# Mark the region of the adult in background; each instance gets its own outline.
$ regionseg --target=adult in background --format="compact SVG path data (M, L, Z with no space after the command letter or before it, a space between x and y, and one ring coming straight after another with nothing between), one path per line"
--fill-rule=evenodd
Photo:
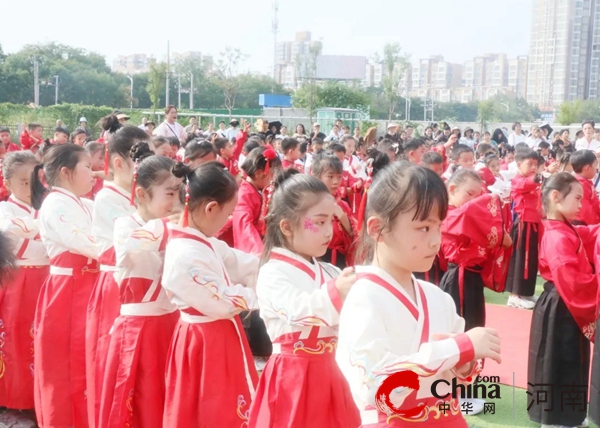
M182 125L177 122L177 108L173 105L168 105L165 110L165 120L154 130L153 134L154 136L169 137L174 137L178 138L181 143L186 142L187 134L185 130Z
M237 138L237 135L239 131L239 121L235 119L231 120L229 124L231 126L225 131L226 137L229 141L233 141L234 138Z
M522 127L521 123L517 122L515 122L512 127L513 133L509 136L508 140L508 144L513 147L514 147L519 143L525 143L527 138L523 132L522 131Z
M580 150L584 149L591 150L595 152L600 151L600 142L595 139L595 122L592 120L586 120L582 125L583 137L577 140L575 146L576 150Z
M147 122L148 124L148 119L145 117L142 118L142 123L137 127L143 130L146 130Z
M75 130L76 132L80 130L85 131L86 136L87 138L91 138L91 131L88 126L87 121L88 120L84 117L81 117L79 120L79 127Z

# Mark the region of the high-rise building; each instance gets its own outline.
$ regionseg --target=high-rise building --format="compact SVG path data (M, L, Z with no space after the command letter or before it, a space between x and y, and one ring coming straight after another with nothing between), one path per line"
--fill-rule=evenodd
M531 34L527 90L527 101L537 105L542 109L549 110L554 109L567 100L598 98L598 79L600 60L600 0L533 0L533 18Z
M127 74L133 74L147 72L149 69L151 64L156 63L156 59L149 57L145 54L133 54L129 55L119 55L113 62L112 71Z
M411 96L422 98L427 97L432 97L438 101L451 101L451 93L450 89L460 85L463 68L461 65L452 63L445 61L443 56L438 55L428 58L419 60L418 63L412 66L411 81Z

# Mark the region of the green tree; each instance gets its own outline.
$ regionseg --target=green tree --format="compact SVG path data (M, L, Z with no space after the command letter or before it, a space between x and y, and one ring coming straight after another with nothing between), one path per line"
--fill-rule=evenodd
M387 102L388 121L391 121L400 98L405 88L405 73L409 58L407 55L402 55L399 43L387 43L384 48L383 57L384 71L384 75L382 79L382 86L384 95Z
M148 82L146 88L149 95L152 105L153 114L155 114L157 108L159 104L160 97L165 89L166 82L167 64L163 62L154 64L150 65L150 70L148 74Z
M215 84L223 90L224 105L229 114L230 121L232 117L232 112L235 106L237 97L241 86L241 82L238 75L238 69L240 64L245 60L246 56L240 50L228 46L221 54L216 66L216 70L214 80Z
M487 123L494 119L495 113L496 115L495 108L495 103L491 100L487 100L485 101L481 101L478 106L478 121L480 124L481 133L487 129Z
M556 120L562 125L567 126L577 121L580 115L581 108L581 104L579 100L573 101L566 101L560 105L559 114Z

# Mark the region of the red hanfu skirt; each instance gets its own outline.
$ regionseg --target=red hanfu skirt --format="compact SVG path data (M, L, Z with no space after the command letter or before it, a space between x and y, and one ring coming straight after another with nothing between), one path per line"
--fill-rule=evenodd
M208 427L231 428L247 427L248 412L258 379L252 356L240 319L237 315L234 319L218 320L202 323L190 323L180 320L175 330L167 363L165 408L163 422L163 427L192 428Z
M66 252L51 261L50 275L42 287L37 303L34 326L34 388L35 406L38 423L42 428L57 427L88 427L86 399L85 328L86 313L91 292L98 275L98 268L95 260L91 260L89 266L87 257ZM62 268L68 271L72 269L72 273L53 274L54 267Z
M298 339L299 333L286 335L283 341L274 344L274 350L281 346L281 352L271 356L261 376L256 396L250 411L249 428L285 428L308 427L348 428L358 428L361 423L360 413L355 404L348 385L335 360L336 339L332 337L326 338L310 337L301 341Z
M101 404L98 428L142 427L147 428L162 428L165 396L165 374L167 357L174 329L179 317L179 311L159 316L119 316L115 322L111 335L102 393L99 399Z
M3 286L4 296L0 303L0 406L12 409L34 409L34 399L33 384L34 380L33 365L34 356L33 349L33 327L37 301L40 290L49 273L49 266L20 266L13 274L8 283Z
M100 403L99 398L102 392L102 385L110 338L109 333L116 319L119 315L120 305L119 290L114 277L114 272L101 271L94 286L88 305L87 313L85 341L87 388L87 400L89 424L90 428L97 426L100 409Z

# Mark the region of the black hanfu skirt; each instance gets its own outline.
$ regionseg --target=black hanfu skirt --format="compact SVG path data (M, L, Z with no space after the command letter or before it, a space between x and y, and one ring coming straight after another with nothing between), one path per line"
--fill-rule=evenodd
M521 222L518 218L513 226L511 233L511 238L513 242L513 249L510 262L505 291L515 295L526 297L534 296L538 270L538 264L539 232L541 225L536 223Z
M475 327L481 327L485 326L485 308L484 285L480 272L481 268L478 267L462 268L450 262L448 266L448 270L443 276L440 284L440 288L447 293L450 294L454 301L457 309L457 313L465 319L465 332ZM461 286L460 281L462 269L462 280L463 297L461 300Z

